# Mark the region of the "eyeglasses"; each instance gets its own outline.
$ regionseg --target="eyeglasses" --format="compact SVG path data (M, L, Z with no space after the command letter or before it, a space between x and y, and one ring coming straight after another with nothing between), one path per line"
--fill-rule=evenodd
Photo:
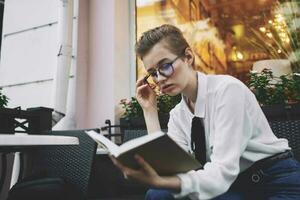
M174 72L174 68L173 65L176 60L182 56L177 56L174 60L168 63L165 63L160 66L157 67L149 70L147 76L145 76L144 81L148 83L147 79L151 76L154 81L157 82L158 80L158 73L163 76L167 78L171 76Z

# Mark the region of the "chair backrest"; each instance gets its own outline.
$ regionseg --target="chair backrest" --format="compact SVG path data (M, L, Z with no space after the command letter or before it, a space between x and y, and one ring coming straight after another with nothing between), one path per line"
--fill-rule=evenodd
M40 176L38 175L53 177L60 177L80 190L84 196L88 196L88 188L91 171L96 152L97 144L82 130L70 130L65 131L49 131L48 134L56 135L71 136L76 136L79 140L79 145L52 146L39 148L25 153L26 167L26 171L24 171L24 178L31 176ZM95 130L99 132L99 129Z
M123 143L136 138L143 136L148 134L148 133L147 129L125 129L123 135L124 133L123 139ZM167 133L167 129L162 129L163 132Z
M124 131L123 142L127 142L128 141L142 136L147 135L147 130L145 129L125 129Z
M272 129L275 135L280 138L286 138L289 142L290 147L291 147L296 159L299 161L300 161L300 119L293 119L289 120L274 120L269 122Z

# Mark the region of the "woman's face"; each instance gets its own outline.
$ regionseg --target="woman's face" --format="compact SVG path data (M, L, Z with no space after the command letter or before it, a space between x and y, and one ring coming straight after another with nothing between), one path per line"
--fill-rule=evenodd
M166 43L162 41L153 46L153 47L143 58L143 62L145 67L147 71L151 74L160 67L167 66L166 64L172 64L174 70L172 74L168 77L164 76L160 73L156 73L158 76L154 78L155 83L159 86L161 93L171 95L169 96L174 96L180 93L187 87L189 79L189 73L191 69L189 61L185 54L178 56L170 52L166 47Z

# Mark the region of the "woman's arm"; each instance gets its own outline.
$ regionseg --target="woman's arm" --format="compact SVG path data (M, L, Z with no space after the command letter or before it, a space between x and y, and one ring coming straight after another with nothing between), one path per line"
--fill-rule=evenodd
M152 133L158 131L162 130L161 129L159 120L158 116L158 112L157 109L152 109L154 110L147 110L145 111L144 109L144 116L145 120L148 133Z
M159 176L155 170L141 157L135 154L135 158L140 165L140 169L137 170L129 168L125 166L120 162L113 157L111 155L111 158L113 162L123 173L125 178L128 179L132 179L150 187L155 188L166 189L170 190L175 193L179 193L181 189L181 182L179 178L180 177L174 176Z
M158 116L157 101L156 95L152 88L146 83L145 83L143 78L142 78L137 81L136 86L136 97L143 110L145 120L148 132L148 133L152 133L158 131L162 130L161 129Z

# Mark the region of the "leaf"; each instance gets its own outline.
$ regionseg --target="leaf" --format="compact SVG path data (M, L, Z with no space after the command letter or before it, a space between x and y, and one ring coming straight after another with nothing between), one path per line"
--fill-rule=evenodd
M3 94L2 94L1 90L3 89L1 87L0 90L0 108L6 107L8 103L9 98L7 97Z

